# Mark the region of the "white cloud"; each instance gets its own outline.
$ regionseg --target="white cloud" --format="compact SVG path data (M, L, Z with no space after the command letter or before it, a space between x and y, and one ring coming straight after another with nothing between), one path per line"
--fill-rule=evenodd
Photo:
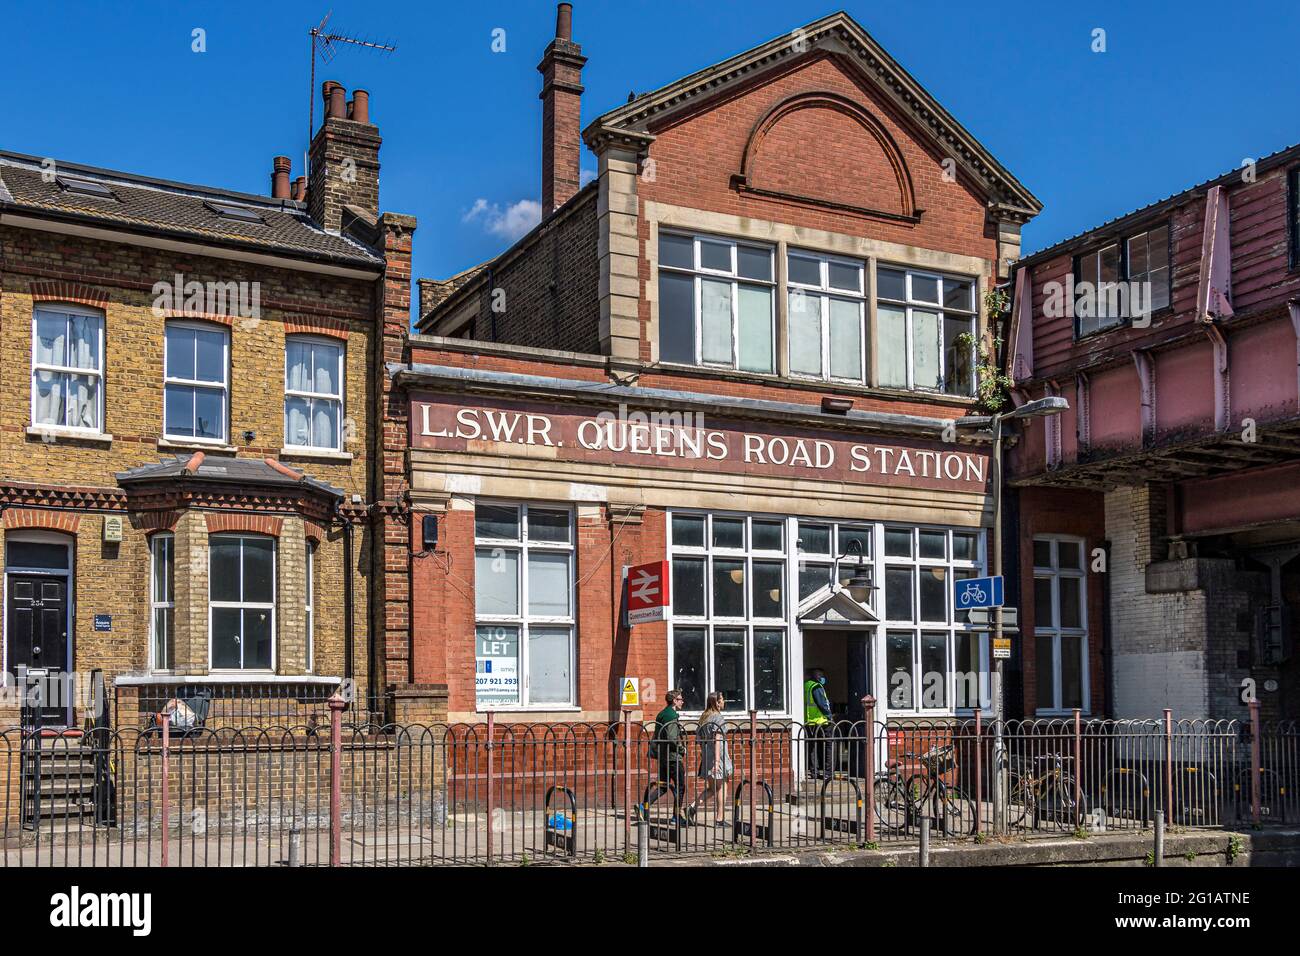
M503 208L500 204L488 202L485 198L478 198L462 218L463 223L479 222L488 233L513 241L526 234L541 221L541 204L534 200L526 199L520 200Z

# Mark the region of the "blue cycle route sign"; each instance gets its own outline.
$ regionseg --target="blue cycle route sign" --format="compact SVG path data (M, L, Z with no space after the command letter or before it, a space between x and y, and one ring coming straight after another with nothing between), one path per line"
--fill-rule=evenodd
M1002 607L1004 600L1003 576L991 576L993 577L973 578L954 581L955 593L955 606L957 610L966 610L976 608Z

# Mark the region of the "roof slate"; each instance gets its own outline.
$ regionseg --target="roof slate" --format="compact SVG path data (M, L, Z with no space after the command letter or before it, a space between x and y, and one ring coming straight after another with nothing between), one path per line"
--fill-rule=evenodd
M195 472L188 471L187 466L194 456L189 454L182 454L120 473L115 476L120 484L163 479L185 479L249 485L262 487L307 488L338 498L345 496L343 490L301 473L299 478L295 479L261 459L217 457L204 457Z
M156 234L268 253L362 267L382 266L382 255L351 238L326 232L309 219L303 203L166 181L57 161L53 167L59 176L102 183L114 192L117 201L69 191L47 174L37 157L0 151L0 211L10 210L36 216L72 220L104 228ZM206 203L221 202L251 207L263 218L263 225L220 216Z

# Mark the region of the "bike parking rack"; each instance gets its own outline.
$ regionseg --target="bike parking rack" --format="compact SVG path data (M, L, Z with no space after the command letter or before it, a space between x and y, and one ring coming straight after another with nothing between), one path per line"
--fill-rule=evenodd
M576 857L576 848L577 804L574 791L567 786L553 785L546 791L544 802L545 840L547 850L554 848L571 858ZM552 799L558 792L567 799L569 814L567 818L559 817L557 812L552 812ZM559 819L567 819L571 825L568 831L554 823Z
M823 782L819 795L819 816L821 823L821 837L825 837L828 831L853 834L865 833L864 804L861 789L856 780L848 776L842 780L852 787L855 796L856 814L853 819L828 815L826 796L830 784L837 781L829 778Z
M741 836L749 837L752 832L755 839L770 847L774 845L774 795L771 785L760 779L756 784L743 777L735 789L733 799L733 813L732 844L738 843ZM755 786L760 787L763 791L767 801L761 809L766 813L766 825L761 825L752 820L741 820L742 799L747 789Z

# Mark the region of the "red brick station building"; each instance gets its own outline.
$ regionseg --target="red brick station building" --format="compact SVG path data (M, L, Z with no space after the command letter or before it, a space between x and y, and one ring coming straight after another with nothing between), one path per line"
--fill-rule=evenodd
M73 669L102 668L123 686L195 680L332 687L351 678L374 714L394 721L609 720L619 712L623 678L638 680L643 714L680 686L691 714L716 690L732 711L801 719L805 671L823 669L833 707L852 720L872 693L883 717L955 717L990 708L991 634L953 603L954 582L991 573L996 475L986 387L991 373L1011 377L1010 405L1060 395L1070 410L1052 418L1007 423L1002 537L1008 602L1021 611L1004 682L1008 715L1243 716L1252 693L1268 717L1300 715L1300 676L1291 647L1300 588L1299 146L1024 257L1020 231L1043 204L853 19L838 12L600 113L582 109L584 55L566 2L541 60L541 223L499 255L446 279L411 279L412 218L379 211L379 137L365 92L329 85L307 177L290 185L288 160L276 160L273 200L78 172L178 218L149 234L165 278L243 256L276 277L269 322L209 328L182 315L176 342L212 341L212 382L158 357L125 383L114 367L115 298L91 266L13 266L30 243L5 245L5 364L22 370L19 395L3 413L15 460L43 464L0 474L8 581L67 581ZM29 398L33 310L58 316L72 337L107 307L105 389L141 381L139 425L114 403L68 405L55 429L32 418L55 405ZM99 512L126 515L129 577L166 582L122 600L114 637L87 635L99 609L89 570L101 561ZM224 418L182 439L150 439L174 394L222 395ZM669 599L660 620L629 623L627 569L659 564ZM30 199L0 183L0 234L45 216L29 157L7 161L32 182ZM207 580L218 559L270 575L262 597ZM203 233L206 252L183 251L180 232L214 205L237 211ZM219 656L208 607L239 612L232 652ZM1102 281L1142 290L1111 309L1080 297ZM138 515L144 478L177 490ZM285 391L247 388L241 361L264 383L286 368ZM85 377L66 349L48 374ZM141 243L137 223L122 225L120 243ZM256 655L240 641L260 621ZM235 473L259 485L232 490Z

